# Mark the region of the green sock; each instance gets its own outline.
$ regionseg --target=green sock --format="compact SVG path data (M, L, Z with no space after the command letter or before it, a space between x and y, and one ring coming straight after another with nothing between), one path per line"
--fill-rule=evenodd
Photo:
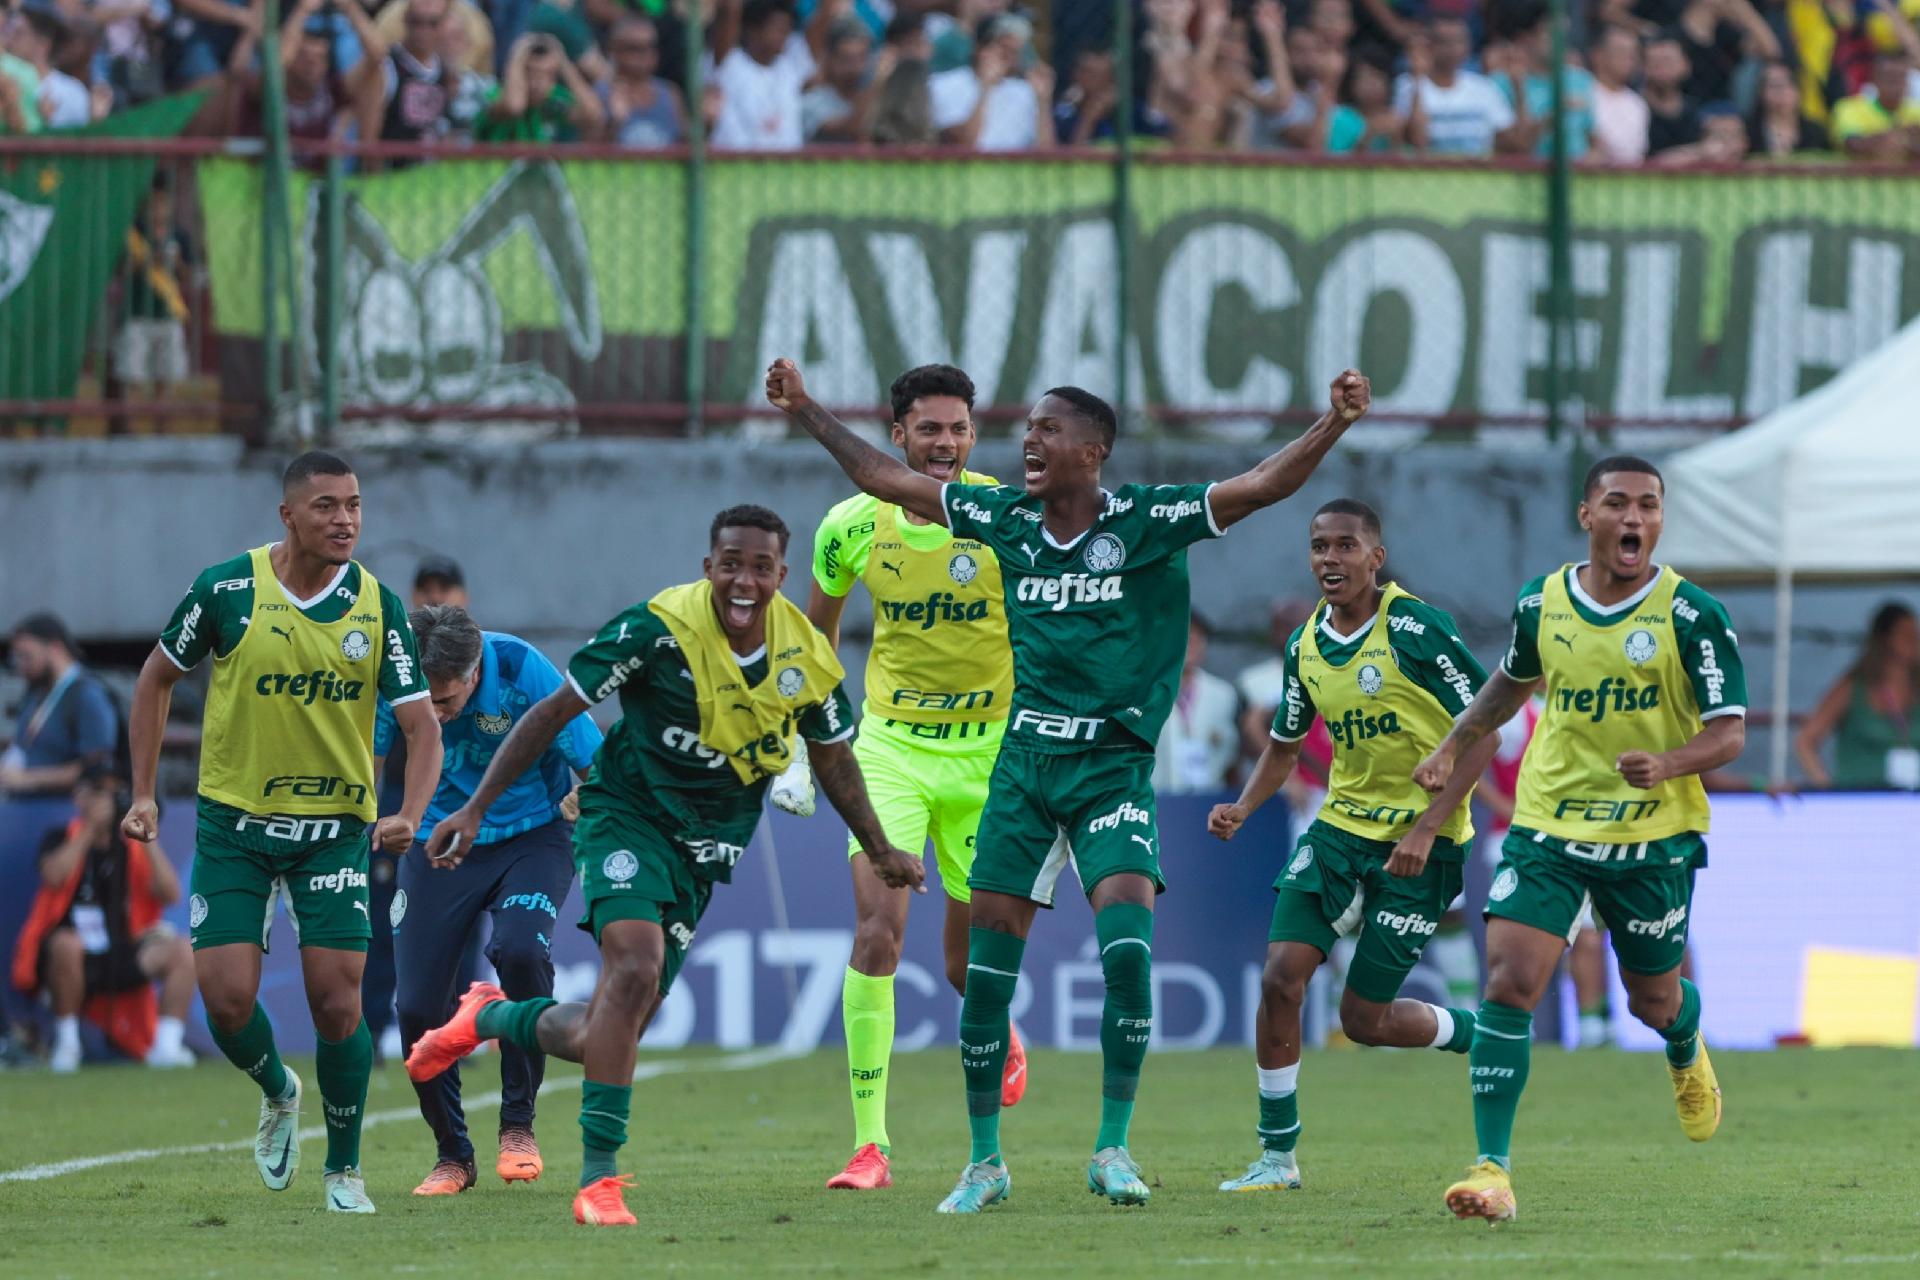
M482 1039L498 1039L517 1046L530 1053L541 1052L536 1030L539 1017L558 1002L550 998L538 997L520 1001L497 1001L483 1006L475 1016L476 1030Z
M1259 1091L1259 1110L1258 1137L1264 1149L1289 1154L1296 1149L1301 1129L1299 1118L1296 1087L1299 1063L1287 1067L1271 1069L1257 1068Z
M1479 1009L1469 1056L1475 1126L1481 1161L1491 1161L1510 1168L1511 1135L1517 1108L1529 1074L1532 1018L1531 1012L1484 1000Z
M1453 1029L1451 1037L1444 1045L1439 1046L1444 1052L1467 1053L1472 1045L1478 1015L1464 1008L1449 1008L1445 1011L1453 1018Z
M1683 1068L1692 1064L1698 1054L1698 1034L1700 1025L1702 1004L1697 988L1683 977L1680 981L1681 993L1681 1005L1674 1021L1660 1033L1666 1041L1666 1053L1669 1063L1676 1068Z
M971 1142L971 1163L1000 1157L999 1125L1002 1081L1010 1038L1009 1009L1025 944L1018 936L975 927L970 930L967 974L959 1030Z
M627 1128L632 1090L630 1085L618 1085L586 1080L582 1085L580 1120L583 1141L582 1188L601 1178L614 1176L617 1152L627 1142Z
M327 1140L326 1173L359 1167L361 1133L373 1057L373 1041L364 1017L348 1038L335 1042L316 1036L316 1076L322 1098Z
M890 1144L886 1129L887 1073L895 1030L894 980L892 976L869 976L849 967L843 979L843 1016L855 1126L855 1149L871 1143L890 1153Z
M234 1034L225 1033L209 1019L208 1024L212 1039L232 1064L255 1080L269 1099L284 1100L291 1090L291 1085L275 1043L271 1024L262 1006L256 1002L248 1022Z
M1094 917L1106 987L1101 1026L1101 1043L1103 1059L1101 1120L1093 1149L1126 1146L1136 1090L1150 1039L1152 1022L1151 963L1152 911L1144 906L1122 903L1108 906Z

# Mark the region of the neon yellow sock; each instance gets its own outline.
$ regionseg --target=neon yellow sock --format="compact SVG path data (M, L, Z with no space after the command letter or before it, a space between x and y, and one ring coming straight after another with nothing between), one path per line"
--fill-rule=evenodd
M866 975L848 967L843 983L843 1015L855 1127L855 1149L874 1142L883 1152L891 1150L886 1128L886 1077L895 1030L894 980L891 975L880 977Z

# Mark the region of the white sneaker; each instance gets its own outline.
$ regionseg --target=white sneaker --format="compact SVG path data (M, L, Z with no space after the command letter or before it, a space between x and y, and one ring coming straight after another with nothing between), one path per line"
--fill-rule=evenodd
M325 1172L323 1176L328 1211L345 1213L372 1214L377 1211L367 1193L362 1175L355 1169L350 1168L337 1172Z
M197 1058L190 1049L180 1044L165 1046L156 1044L147 1054L144 1061L148 1067L159 1069L189 1068L196 1065Z
M285 1072L294 1089L286 1101L276 1102L263 1097L255 1149L256 1166L265 1185L272 1191L285 1190L299 1170L300 1154L298 1123L302 1086L299 1078L289 1066Z
M1279 1191L1297 1189L1302 1185L1294 1153L1263 1150L1261 1157L1251 1164L1244 1175L1221 1183L1219 1190L1225 1192Z
M379 1046L380 1053L383 1058L390 1061L396 1061L404 1059L402 1037L396 1022L388 1026L382 1034Z
M78 1071L82 1060L82 1051L78 1038L56 1042L51 1052L49 1059L50 1071L61 1074L70 1074Z

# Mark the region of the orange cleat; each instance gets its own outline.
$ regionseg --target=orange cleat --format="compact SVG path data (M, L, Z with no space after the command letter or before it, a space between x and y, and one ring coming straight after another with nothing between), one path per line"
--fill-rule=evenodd
M636 1226L638 1222L625 1206L623 1192L634 1185L632 1179L626 1176L603 1177L580 1189L573 1204L573 1211L576 1224L595 1226Z
M873 1190L892 1187L888 1156L875 1143L868 1143L857 1151L843 1171L828 1180L827 1189Z
M499 1153L496 1169L498 1176L506 1183L537 1181L543 1172L543 1162L532 1131L524 1128L506 1128L499 1132Z
M1027 1087L1027 1056L1016 1026L1009 1021L1009 1047L1003 1074L1001 1098L1003 1107L1011 1107L1022 1101Z
M473 1163L441 1158L421 1184L414 1189L413 1194L417 1196L448 1196L457 1195L476 1184L476 1171Z
M475 1026L476 1013L485 1005L506 1000L505 993L497 986L489 983L475 982L461 999L447 1023L422 1035L408 1055L405 1066L409 1077L418 1083L436 1078L461 1058L472 1052L481 1041Z

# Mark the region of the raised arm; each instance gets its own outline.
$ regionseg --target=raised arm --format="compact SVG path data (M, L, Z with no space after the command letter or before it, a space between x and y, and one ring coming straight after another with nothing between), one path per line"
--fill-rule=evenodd
M1292 495L1299 489L1345 430L1366 413L1370 405L1370 384L1364 375L1350 368L1332 381L1330 408L1305 433L1245 473L1215 484L1210 491L1213 520L1221 530Z
M942 484L861 439L806 393L800 372L791 359L777 358L767 372L765 387L768 401L785 412L826 448L857 487L882 501L893 503L927 520L945 526L948 522L942 504Z

